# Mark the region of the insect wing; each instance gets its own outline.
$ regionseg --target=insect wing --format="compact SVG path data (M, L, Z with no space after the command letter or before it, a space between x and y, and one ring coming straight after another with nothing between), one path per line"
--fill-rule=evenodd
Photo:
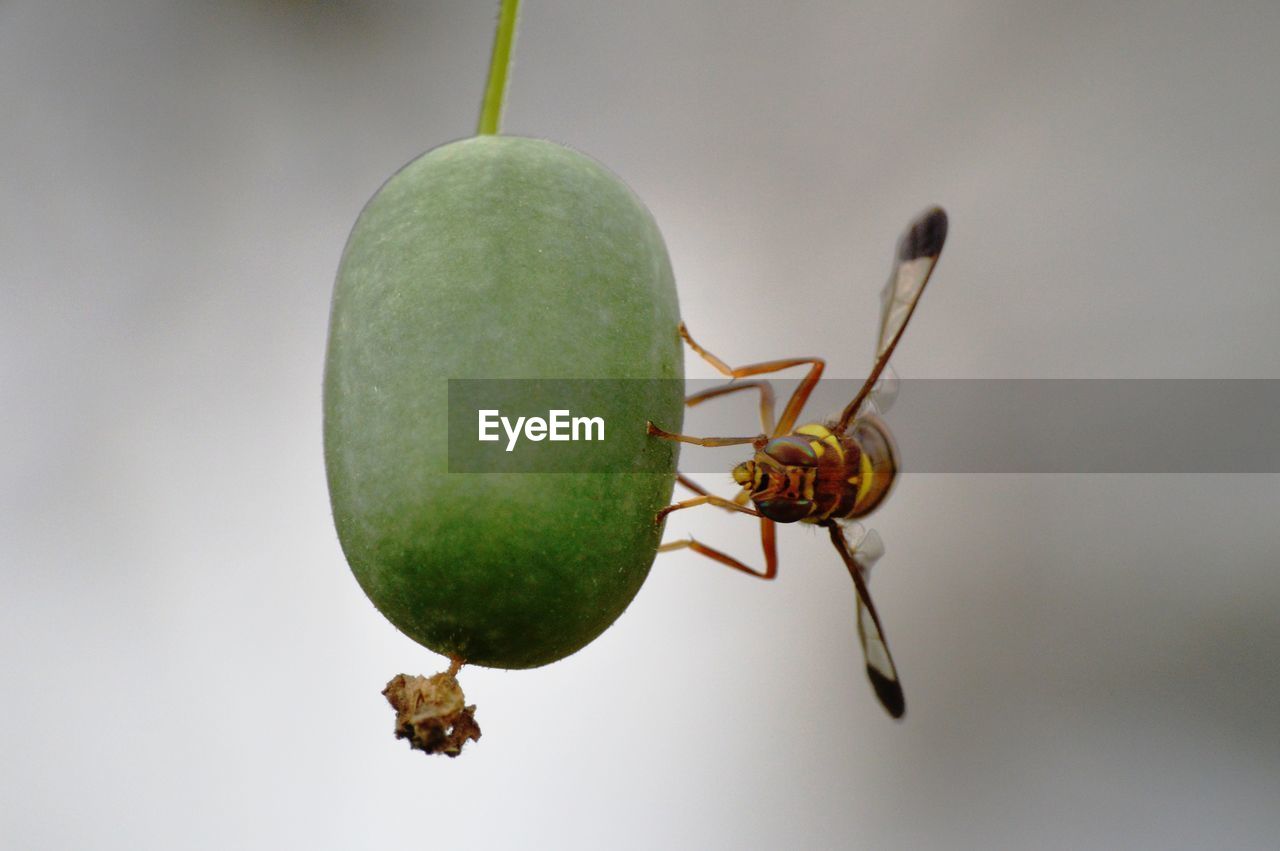
M900 387L900 380L892 366L888 364L869 394L867 404L871 413L883 415L890 410L897 398Z
M857 622L859 637L863 649L867 673L879 700L893 718L902 718L905 712L905 699L895 666L867 586L871 565L884 551L877 534L870 532L855 546L851 547L842 529L832 524L830 528L831 537L847 566L856 588L858 599Z
M944 211L936 207L930 209L914 221L900 239L892 272L881 294L882 310L876 356L880 358L891 352L904 331L937 262L947 235L948 221Z
M857 415L868 395L877 385L915 309L936 264L947 235L948 219L942 208L934 207L919 216L908 228L899 241L891 274L882 294L882 307L875 366L860 391L843 411L838 424L838 430L844 430Z

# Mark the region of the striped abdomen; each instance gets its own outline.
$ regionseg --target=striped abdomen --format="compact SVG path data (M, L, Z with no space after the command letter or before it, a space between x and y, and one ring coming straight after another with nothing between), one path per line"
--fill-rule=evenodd
M834 432L831 426L817 423L803 426L791 434L771 439L747 462L734 471L735 480L751 489L752 501L763 515L779 522L819 522L833 518L854 518L866 515L881 503L890 489L898 468L897 453L888 431L877 417L864 417L855 421L847 433Z

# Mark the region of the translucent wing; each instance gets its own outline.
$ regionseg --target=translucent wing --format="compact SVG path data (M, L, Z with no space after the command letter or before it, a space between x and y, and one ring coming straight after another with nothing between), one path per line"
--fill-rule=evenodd
M903 697L896 670L869 596L870 569L884 554L883 542L873 529L858 544L852 553L859 566L863 582L858 595L857 624L860 641L863 649L869 676L878 695L890 713L895 717L900 717L905 709ZM881 683L891 684L886 697L886 686Z
M896 400L900 389L900 380L891 363L886 367L868 395L864 408L872 413L883 415L889 411Z
M868 676L881 703L893 718L902 718L905 712L905 700L896 669L867 585L872 564L883 554L884 549L879 537L873 530L851 545L845 530L833 524L828 527L833 542L845 563L854 582L858 598L857 623ZM850 531L862 528L855 524Z
M914 311L936 264L946 238L948 223L946 212L935 206L919 216L908 228L899 241L892 271L882 294L881 320L877 346L877 360L871 374L855 398L845 409L839 422L839 430L843 430L855 418L865 399L878 382Z
M881 294L882 311L877 350L878 359L891 352L904 331L935 266L946 238L948 223L945 211L936 207L927 211L915 220L900 239L892 272Z

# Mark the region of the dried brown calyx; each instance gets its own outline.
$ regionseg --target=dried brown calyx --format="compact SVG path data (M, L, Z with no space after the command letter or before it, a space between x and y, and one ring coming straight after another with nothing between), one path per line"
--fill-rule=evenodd
M455 661L447 671L429 677L398 675L391 680L382 692L396 712L395 734L397 738L408 739L412 748L422 750L429 754L442 753L452 758L458 756L466 742L480 739L481 731L474 717L475 705L465 706L465 696L455 676L462 663Z

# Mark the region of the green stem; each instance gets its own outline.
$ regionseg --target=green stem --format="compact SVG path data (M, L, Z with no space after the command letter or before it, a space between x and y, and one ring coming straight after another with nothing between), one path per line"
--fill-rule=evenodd
M516 29L519 0L502 0L498 18L489 73L477 131L478 136L499 134Z

